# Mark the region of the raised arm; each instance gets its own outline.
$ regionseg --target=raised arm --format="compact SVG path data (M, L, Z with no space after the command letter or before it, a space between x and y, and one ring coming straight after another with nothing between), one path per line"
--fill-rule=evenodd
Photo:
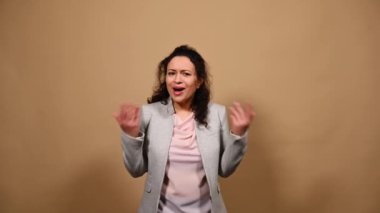
M129 173L134 177L138 177L142 175L146 172L147 168L147 164L146 157L144 151L144 140L145 136L143 132L140 132L141 116L141 109L138 107L131 104L126 103L121 105L119 111L112 114L122 130L122 143L124 163Z
M223 177L227 177L233 173L236 169L242 159L247 147L247 131L256 114L253 110L252 106L248 105L244 105L240 103L236 102L230 108L229 119L230 117L230 126L229 124L226 109L222 110L219 114L222 127L222 139L221 137L222 142L220 162L219 175Z

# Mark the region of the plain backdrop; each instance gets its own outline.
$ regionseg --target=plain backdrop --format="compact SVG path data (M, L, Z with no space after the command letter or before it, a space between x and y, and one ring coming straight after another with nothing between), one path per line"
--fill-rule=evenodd
M235 100L252 103L258 115L249 132L249 148L240 166L234 175L221 181L223 195L229 212L334 213L380 213L380 83L379 40L380 0L302 1L298 0L204 1L145 0L141 1L103 0L0 0L0 213L136 212L143 190L144 177L136 179L129 176L122 163L119 128L111 115L125 101L140 105L146 103L146 98L151 95L157 64L177 46L186 43L196 48L208 62L212 76L213 101L229 106Z

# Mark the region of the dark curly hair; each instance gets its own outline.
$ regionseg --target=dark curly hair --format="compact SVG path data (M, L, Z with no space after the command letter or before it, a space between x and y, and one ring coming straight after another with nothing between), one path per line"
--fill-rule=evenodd
M149 103L160 102L166 105L168 103L167 101L170 95L167 89L165 80L167 71L167 67L169 63L174 57L179 56L184 56L190 59L194 66L196 71L197 77L201 83L200 87L196 91L194 97L192 101L191 106L195 116L195 120L201 124L207 126L208 105L210 101L211 94L210 89L210 84L209 75L206 62L198 52L193 48L187 45L182 45L176 48L175 48L173 52L159 63L157 70L157 74L156 85L153 91L152 96L146 101Z

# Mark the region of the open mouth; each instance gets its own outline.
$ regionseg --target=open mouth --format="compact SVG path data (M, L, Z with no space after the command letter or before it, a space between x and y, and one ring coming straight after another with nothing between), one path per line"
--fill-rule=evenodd
M173 87L174 93L175 95L179 95L183 93L181 92L186 88L182 87Z

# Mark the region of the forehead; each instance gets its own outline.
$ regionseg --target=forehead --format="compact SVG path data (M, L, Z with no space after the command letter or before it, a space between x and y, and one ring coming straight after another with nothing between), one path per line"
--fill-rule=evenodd
M168 65L168 69L181 70L186 70L195 71L194 65L188 57L184 56L177 56L172 58Z

